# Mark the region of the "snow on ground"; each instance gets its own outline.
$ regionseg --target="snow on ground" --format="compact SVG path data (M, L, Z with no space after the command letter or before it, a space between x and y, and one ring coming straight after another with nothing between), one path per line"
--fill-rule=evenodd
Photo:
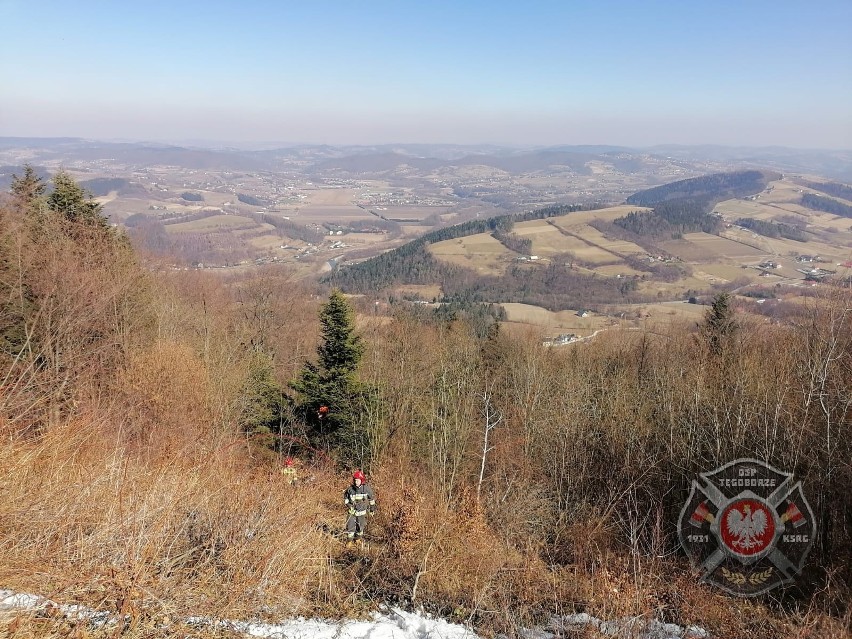
M477 639L476 634L466 627L422 614L406 612L397 608L391 608L373 614L371 620L364 621L350 620L336 623L330 621L311 619L295 619L276 624L257 623L233 621L207 621L207 623L223 626L254 637L297 639Z
M411 613L395 607L391 608L382 606L380 612L375 612L370 620L350 620L338 622L327 620L298 618L275 623L266 623L217 619L206 617L190 617L183 621L188 625L226 628L249 636L270 639L479 639L475 633L465 626L448 622L421 612ZM710 639L710 634L704 629L694 626L683 628L674 624L666 624L656 620L637 617L609 621L599 619L585 613L553 617L548 628L522 630L520 634L525 639L556 639L589 627L596 628L602 635L624 639ZM15 612L57 611L69 618L84 620L96 627L116 624L116 618L108 613L95 611L81 606L57 604L43 597L0 589L0 611Z

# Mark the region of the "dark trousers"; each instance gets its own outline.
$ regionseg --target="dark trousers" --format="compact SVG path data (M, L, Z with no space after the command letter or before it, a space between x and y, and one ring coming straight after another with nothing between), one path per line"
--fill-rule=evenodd
M346 527L349 538L354 538L355 536L362 537L366 526L366 515L350 515L347 520Z

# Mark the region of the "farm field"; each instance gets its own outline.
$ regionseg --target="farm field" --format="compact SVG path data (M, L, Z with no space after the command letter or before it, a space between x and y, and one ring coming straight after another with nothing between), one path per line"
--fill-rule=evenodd
M646 250L634 243L625 240L613 239L607 237L602 233L593 227L585 223L571 226L561 226L565 231L582 237L585 241L590 242L609 252L624 255L646 255Z
M587 224L594 219L614 219L638 207L619 206L600 210L576 212L547 220L533 220L516 223L513 228L513 233L532 241L531 254L545 259L553 255L571 252L579 259L591 265L610 265L614 267L611 274L639 274L630 269L613 264L622 260L616 253L644 254L644 250L637 245L619 240L611 240ZM510 251L487 233L482 233L463 238L448 240L429 245L433 255L445 261L470 267L487 273L500 272L512 260L518 257L517 253Z
M433 215L444 215L449 213L449 208L436 206L432 207L428 206L384 206L380 208L376 207L367 207L379 213L385 218L393 220L402 220L419 221Z
M748 200L733 199L720 202L715 206L714 211L733 220L744 217L765 220L769 220L780 215L784 215L787 212L779 210L776 206Z
M647 275L646 272L637 270L630 267L623 263L619 263L617 264L610 264L598 266L592 269L591 272L608 277L627 276L638 276Z
M683 239L686 244L681 243L667 242L660 243L662 247L686 262L700 262L705 260L726 259L738 260L749 259L759 259L765 255L765 251L722 237L701 232L684 234Z
M302 188L302 193L307 196L307 206L313 207L354 205L360 191L358 189L338 188L306 188Z
M845 218L827 213L815 214L815 212L811 212L812 215L808 218L808 223L823 230L833 229L840 232L847 233L846 237L837 238L844 242L848 245L852 244L852 227L852 218Z
M618 316L593 314L585 318L580 318L574 310L553 312L539 307L525 304L502 304L508 319L500 325L514 335L535 330L541 339L554 338L560 334L571 333L581 338L594 336L595 339L606 339L611 331L616 332L620 330L644 330L666 334L672 324L696 324L702 321L709 307L698 304L690 304L685 301L625 305L619 308Z
M532 241L531 254L546 257L561 253L572 252L579 258L591 263L601 263L612 262L615 258L612 254L597 247L591 246L579 238L566 235L558 228L546 220L534 220L515 225L513 232L517 235Z
M579 316L576 310L566 310L554 312L537 306L519 303L505 303L500 305L505 309L508 324L534 326L541 328L546 334L573 333L581 337L590 335L595 331L612 324L612 319L602 315L592 314L584 318Z
M799 202L803 193L812 193L825 197L829 197L813 189L796 184L790 177L770 183L766 190L751 200L732 199L718 203L714 210L732 221L742 217L771 221L784 221L777 218L795 216L808 226L844 232L852 232L852 219L812 210L802 206ZM852 205L851 201L846 201L841 198L833 198L839 201ZM820 178L806 178L819 182Z
M258 249L266 251L278 251L283 244L293 245L292 241L287 240L273 235L261 235L263 236L253 237L248 239L248 243Z
M348 233L341 236L335 236L335 239L343 242L348 246L373 246L388 241L388 235L381 233Z
M530 226L518 231L519 235L529 237L533 240L533 253L550 254L563 252L566 246L580 258L592 263L601 263L610 262L618 258L609 251L599 246L594 245L588 240L582 236L582 231L579 227L568 231L542 220L537 227Z
M262 234L275 233L275 228L273 225L266 223L255 223L255 226L248 228L239 228L233 231L232 234L240 237L245 236L254 236L258 234Z
M284 214L295 222L304 223L340 222L351 221L358 219L365 220L376 220L378 219L367 211L358 207L354 205L313 205L301 206L292 211L284 211Z
M116 220L123 220L132 215L137 214L145 214L154 217L159 213L177 213L186 214L187 212L184 207L176 203L165 203L152 200L136 198L120 198L104 203L104 210L105 213ZM152 205L166 206L167 210L155 211L151 210Z
M625 307L627 312L626 317L631 316L643 319L643 325L650 329L656 324L681 321L700 322L708 311L708 307L700 304L690 304L685 301L675 301L650 304L638 304Z
M579 211L556 217L550 219L560 226L566 228L570 226L581 224L587 224L594 220L601 220L610 221L626 215L632 211L643 211L650 210L646 207L629 205L620 205L601 209L597 209L588 211ZM518 226L529 223L530 222L522 222Z
M489 235L483 233L431 244L428 248L435 257L449 263L473 269L482 274L499 274L504 272L506 265L512 261L518 255L507 249L498 241Z
M424 227L417 225L402 225L400 230L403 236L408 239L412 239L422 235L424 231Z
M233 231L242 227L257 227L257 224L252 219L237 215L226 215L216 215L198 220L167 225L166 230L170 233L202 232L221 231L228 230Z

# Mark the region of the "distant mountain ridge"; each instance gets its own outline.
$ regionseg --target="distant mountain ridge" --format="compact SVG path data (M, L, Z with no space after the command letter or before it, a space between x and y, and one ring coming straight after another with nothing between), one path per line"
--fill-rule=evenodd
M294 160L313 165L317 171L375 172L396 170L404 164L421 171L432 171L443 166L488 166L511 173L543 171L553 166L563 166L582 174L585 162L597 160L610 163L620 171L629 173L641 171L648 158L683 160L689 162L720 162L750 168L768 168L788 172L811 173L845 181L852 181L852 150L823 150L770 147L757 148L704 145L689 146L667 145L641 148L612 145L568 145L513 147L493 145L467 145L410 143L371 145L297 145L267 149L217 145L183 145L154 142L109 142L69 137L38 138L32 137L0 137L0 151L8 154L16 149L29 149L38 152L31 162L88 160L112 160L133 165L171 165L200 170L273 171Z
M513 155L469 155L453 160L444 160L433 158L421 158L408 156L398 153L389 153L358 155L324 161L314 166L318 170L335 170L353 173L390 171L406 165L422 171L433 171L442 167L483 166L494 168L512 174L536 172L558 167L568 168L577 173L586 174L590 173L586 162L608 159L604 156L592 154L546 149L528 153Z

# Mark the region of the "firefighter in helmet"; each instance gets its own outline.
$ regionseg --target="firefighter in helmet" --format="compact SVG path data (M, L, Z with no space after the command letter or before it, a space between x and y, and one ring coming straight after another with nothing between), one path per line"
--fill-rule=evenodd
M366 482L366 478L362 470L356 470L352 476L352 484L344 491L344 504L348 510L348 517L346 525L347 537L347 547L352 547L354 543L362 540L366 524L367 514L375 514L376 506L375 494L372 489Z
M280 472L289 486L293 486L298 482L298 471L295 458L288 456L285 460Z

